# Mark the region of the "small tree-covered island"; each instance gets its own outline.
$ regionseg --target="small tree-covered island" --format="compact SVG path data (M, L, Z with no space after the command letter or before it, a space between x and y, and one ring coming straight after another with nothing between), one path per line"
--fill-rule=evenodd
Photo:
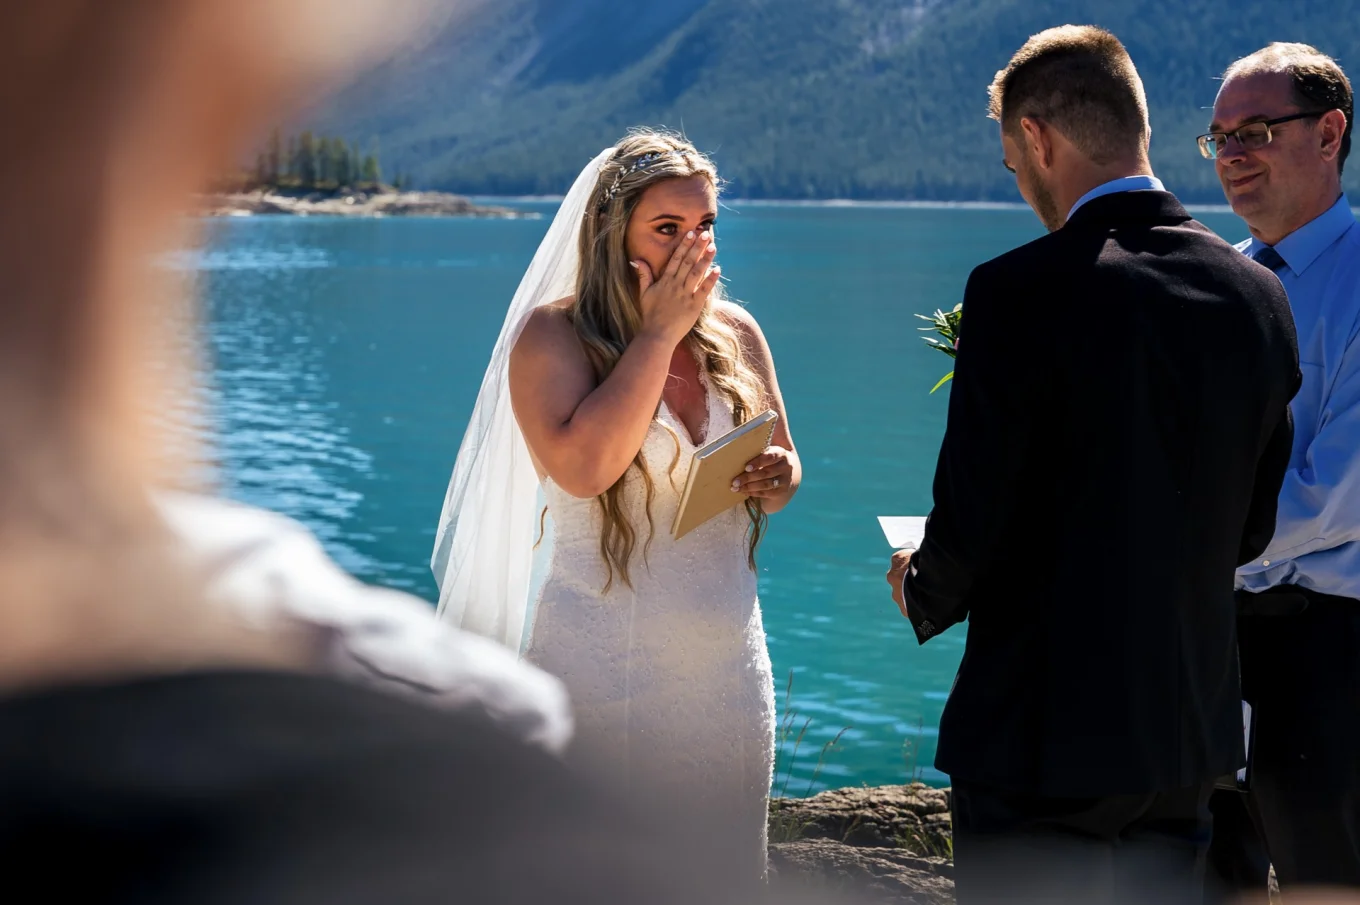
M390 183L385 180L377 148L366 152L342 138L322 136L306 131L285 140L276 128L256 157L254 166L215 181L203 199L203 212L209 216L287 215L308 216L455 216L504 217L537 216L508 208L478 205L463 196L440 192L414 190L408 178L397 173Z

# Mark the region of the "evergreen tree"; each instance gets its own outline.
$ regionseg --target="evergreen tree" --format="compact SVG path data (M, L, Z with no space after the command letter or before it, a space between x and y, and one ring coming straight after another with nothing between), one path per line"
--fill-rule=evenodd
M337 188L345 183L339 179L344 174L341 173L340 158L336 156L336 145L341 140L331 136L330 139L326 139L321 151L321 157L325 157L326 165L326 181L335 182Z
M381 171L377 156L374 154L370 154L365 157L363 162L362 177L363 181L376 184L381 182Z
M316 157L317 183L322 186L329 183L333 180L332 163L330 155L331 143L330 138L322 137L316 142Z
M282 144L279 130L276 126L272 131L268 140L266 155L266 167L267 175L264 181L270 185L276 185L281 175L282 157Z
M307 189L355 187L359 183L382 184L382 170L375 144L373 153L365 155L341 137L316 135L310 131L288 137L286 154L283 150L283 138L276 128L271 134L264 149L257 154L254 178L261 184L274 186L285 184ZM409 178L402 175L402 185L409 185Z
M339 188L350 185L353 181L350 163L350 151L343 138L335 138L331 140L330 154L332 174Z
M297 175L302 187L310 189L315 187L318 179L317 152L315 139L311 131L304 131L299 138L297 160Z

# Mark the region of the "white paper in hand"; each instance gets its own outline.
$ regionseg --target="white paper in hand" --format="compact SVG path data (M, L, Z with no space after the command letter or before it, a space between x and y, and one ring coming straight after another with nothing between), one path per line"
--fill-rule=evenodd
M917 550L924 536L926 517L914 517L880 516L878 520L890 546L896 550Z

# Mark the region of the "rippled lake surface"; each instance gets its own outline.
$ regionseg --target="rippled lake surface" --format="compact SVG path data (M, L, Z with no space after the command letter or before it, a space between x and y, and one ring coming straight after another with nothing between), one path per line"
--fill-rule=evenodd
M948 392L928 393L950 362L924 345L914 316L959 301L971 266L1041 234L1033 214L1018 209L750 205L733 202L719 219L719 255L733 295L747 304L771 341L806 482L793 506L775 517L760 559L761 597L787 738L782 742L775 790L799 795L830 786L899 782L911 778L944 781L931 767L938 718L963 649L963 627L919 647L891 601L884 577L889 552L875 516L926 513ZM469 220L223 219L209 223L207 245L167 258L168 265L195 275L202 300L203 383L209 412L197 425L216 445L221 480L232 497L287 513L311 527L340 564L360 578L435 600L428 558L450 470L507 304L554 211L551 204L521 204L541 219ZM1231 241L1247 236L1239 220L1223 212L1199 216Z

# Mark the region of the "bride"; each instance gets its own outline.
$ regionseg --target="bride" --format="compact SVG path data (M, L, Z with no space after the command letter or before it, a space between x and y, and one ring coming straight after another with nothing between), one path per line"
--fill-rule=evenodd
M566 197L511 305L455 467L432 559L444 618L523 650L527 659L565 681L575 708L579 757L635 788L695 807L734 834L753 869L764 870L767 803L773 765L775 717L772 676L757 596L755 554L769 514L786 506L802 477L768 346L753 317L724 299L715 262L718 179L712 162L677 135L647 130L633 132L588 165ZM779 415L771 445L732 484L732 508L677 541L669 533L694 450L770 407Z

